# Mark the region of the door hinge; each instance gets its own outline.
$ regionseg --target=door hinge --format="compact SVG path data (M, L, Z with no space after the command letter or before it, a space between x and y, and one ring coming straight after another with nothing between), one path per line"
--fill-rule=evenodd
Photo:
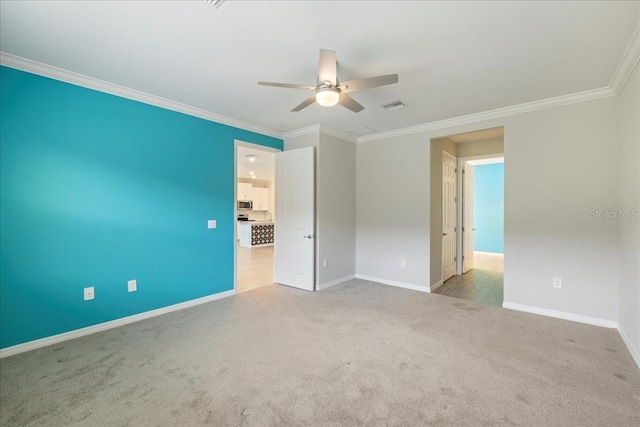
M454 257L454 262L457 261L457 257Z
M457 227L454 227L454 232L458 231L457 230Z
M466 231L465 230L465 227L462 227L462 232Z
M463 255L462 258L463 262L465 258Z
M462 174L465 174L466 172L466 171L464 168L462 171Z

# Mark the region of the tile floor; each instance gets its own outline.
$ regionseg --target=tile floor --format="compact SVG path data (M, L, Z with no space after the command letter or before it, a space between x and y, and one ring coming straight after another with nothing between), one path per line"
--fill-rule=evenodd
M273 284L274 272L274 256L273 245L249 248L241 247L238 243L237 250L237 292L240 292L264 286Z

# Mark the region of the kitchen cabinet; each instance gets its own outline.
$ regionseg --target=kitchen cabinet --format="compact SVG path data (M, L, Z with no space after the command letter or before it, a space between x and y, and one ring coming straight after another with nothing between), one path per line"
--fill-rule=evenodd
M253 185L250 183L238 182L237 185L237 200L253 200Z
M269 205L269 188L259 187L253 187L253 210L267 211L270 210Z

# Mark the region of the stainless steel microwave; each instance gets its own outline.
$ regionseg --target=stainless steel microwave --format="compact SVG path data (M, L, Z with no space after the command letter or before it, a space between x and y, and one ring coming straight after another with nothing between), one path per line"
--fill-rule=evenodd
M253 202L250 200L238 200L237 203L237 210L240 211L252 210L253 208Z

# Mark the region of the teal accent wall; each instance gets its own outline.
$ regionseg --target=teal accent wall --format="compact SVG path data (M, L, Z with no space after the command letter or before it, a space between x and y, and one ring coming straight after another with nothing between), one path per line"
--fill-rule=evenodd
M504 253L504 162L495 164L481 165L474 166L474 226L476 230L474 236L474 250L478 251L498 253Z
M0 76L0 348L6 347L233 289L234 213L234 138L282 150L281 140L1 66ZM83 287L95 286L95 300L83 302ZM131 279L137 279L138 292L128 293L126 282ZM207 219L217 219L217 229L207 229Z

